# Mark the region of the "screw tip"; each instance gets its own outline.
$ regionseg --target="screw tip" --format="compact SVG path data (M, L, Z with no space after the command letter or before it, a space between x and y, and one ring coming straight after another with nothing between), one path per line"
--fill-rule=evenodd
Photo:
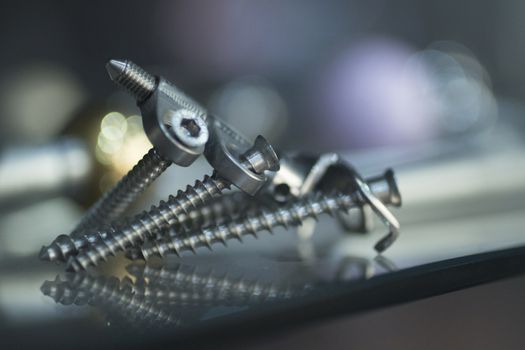
M111 59L106 65L106 69L110 77L113 81L117 80L117 78L123 74L127 67L128 63L127 61L123 60L115 59Z
M49 247L43 246L42 247L39 254L39 259L45 261L51 261L51 255L48 248Z

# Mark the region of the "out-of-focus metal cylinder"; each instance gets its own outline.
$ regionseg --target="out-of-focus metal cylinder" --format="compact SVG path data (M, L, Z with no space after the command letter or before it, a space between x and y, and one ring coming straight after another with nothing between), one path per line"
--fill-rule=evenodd
M86 145L78 139L70 138L64 138L55 142L37 146L26 146L7 149L0 151L0 208L5 209L23 204L61 195L72 193L79 188L87 179L92 169L93 164Z

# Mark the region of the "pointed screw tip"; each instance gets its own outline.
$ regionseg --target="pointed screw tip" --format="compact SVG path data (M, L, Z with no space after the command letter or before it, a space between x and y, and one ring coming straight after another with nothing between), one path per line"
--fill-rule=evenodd
M114 80L118 77L126 70L128 62L124 60L112 59L106 64L106 69L111 79Z
M44 246L42 246L42 247L39 254L39 259L45 261L51 261L51 255L50 255L48 247Z

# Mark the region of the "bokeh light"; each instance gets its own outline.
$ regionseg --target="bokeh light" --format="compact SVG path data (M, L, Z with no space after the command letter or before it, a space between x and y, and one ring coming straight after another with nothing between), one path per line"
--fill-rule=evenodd
M322 138L322 142L338 148L352 147L357 148L400 145L411 145L464 133L474 133L491 126L497 115L497 106L491 89L490 78L480 63L467 49L456 43L448 42L438 42L419 52L401 41L383 38L367 38L340 53L333 61L329 62L319 82L314 83L313 93L315 104L314 129Z
M268 140L272 142L278 141L285 131L288 123L288 114L287 107L285 102L276 89L262 79L255 77L249 77L235 80L223 86L215 92L210 101L210 108L220 116L250 139L254 139L259 135L267 135Z
M95 154L98 161L108 167L111 172L101 180L101 187L105 188L116 181L125 174L138 162L151 146L142 128L142 118L137 115L126 117L119 112L109 112L102 120L100 124L100 130L97 139Z

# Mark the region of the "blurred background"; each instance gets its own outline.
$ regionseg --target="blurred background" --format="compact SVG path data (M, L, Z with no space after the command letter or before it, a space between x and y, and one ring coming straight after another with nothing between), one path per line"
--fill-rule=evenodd
M340 152L365 175L372 175L389 166L396 169L405 207L397 213L406 230L391 254L399 267L477 252L524 244L525 173L524 144L525 79L524 2L519 0L497 1L383 1L302 1L186 0L182 1L105 1L73 2L3 1L0 5L0 245L0 263L30 257L58 234L68 232L89 205L131 168L151 146L143 133L140 112L133 100L111 82L103 66L111 58L130 59L155 74L161 74L251 138L263 133L282 152ZM171 167L145 195L134 211L164 198L210 169L202 159L189 168ZM397 309L396 328L413 315L427 318L432 306ZM469 310L462 317L466 330L477 326L471 321L486 316L484 309ZM346 327L393 327L383 323L373 326L369 316L355 319ZM523 290L524 282L502 284L500 292ZM506 318L505 308L490 309L495 323ZM335 250L362 248L357 237ZM465 299L452 299L443 306L452 310ZM444 316L431 327L444 328L451 319ZM483 303L495 289L489 289L485 297L465 298ZM486 327L498 338L503 333L493 324ZM458 345L463 335L453 333L450 342ZM514 322L524 322L523 313L512 315ZM355 334L338 325L336 334ZM518 302L520 293L508 292ZM294 345L306 341L297 336ZM367 345L366 337L355 344ZM353 339L343 339L347 346ZM4 295L13 292L5 287Z

